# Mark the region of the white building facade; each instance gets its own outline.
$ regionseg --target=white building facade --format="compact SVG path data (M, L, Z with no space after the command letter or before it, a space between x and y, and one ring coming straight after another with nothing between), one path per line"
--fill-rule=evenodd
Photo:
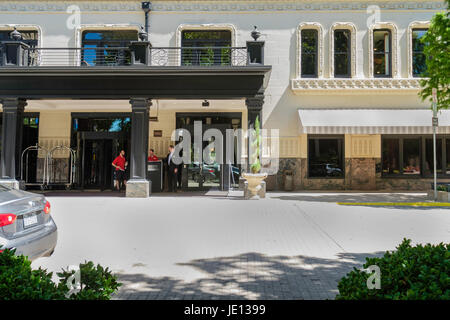
M367 1L363 0L321 1L317 0L289 1L191 1L151 1L151 9L148 15L148 38L152 48L219 47L245 48L255 25L262 35L257 40L263 42L263 64L272 67L264 93L262 112L262 128L279 130L279 170L267 179L268 190L284 189L286 175L293 175L293 189L300 190L423 190L431 187L433 167L430 102L421 100L418 95L424 64L423 47L419 42L435 13L446 10L444 1ZM113 45L99 40L115 41L115 46L121 46L132 37L138 38L141 26L145 26L145 15L140 1L0 1L0 41L7 40L6 34L16 29L37 48L84 48ZM85 119L114 119L125 127L131 108L127 100L41 99L27 102L24 115L29 123L34 123L36 142L48 149L61 144L78 150L77 125L96 131L98 127ZM248 110L244 99L207 99L207 107L202 99L152 99L148 144L159 157L165 157L173 130L186 127L199 120L208 127L247 128ZM438 156L437 168L440 182L450 182L450 114L443 110L439 115ZM208 185L204 172L200 182L186 170L186 186ZM111 153L111 147L90 144L88 153ZM47 55L43 49L39 63L50 65L62 57ZM172 49L176 53L163 59L192 62L192 55L186 61L180 49ZM62 149L54 156L65 160L69 155ZM99 177L85 173L85 182ZM91 158L90 171L96 165Z

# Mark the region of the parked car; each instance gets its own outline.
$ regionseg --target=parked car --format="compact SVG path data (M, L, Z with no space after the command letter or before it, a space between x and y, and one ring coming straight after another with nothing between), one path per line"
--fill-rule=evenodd
M336 164L324 163L317 164L316 162L316 164L312 164L310 167L310 175L316 177L339 177L343 176L343 172L342 169L338 168Z
M50 214L50 204L44 196L10 188L0 183L0 250L7 248L16 248L16 254L28 256L31 261L43 256L49 256L53 254L57 241L57 227Z
M202 182L214 180L216 178L215 169L212 167L205 164L202 165L201 174L200 173L200 167L198 163L199 162L192 162L188 167L188 174L189 178L199 183Z

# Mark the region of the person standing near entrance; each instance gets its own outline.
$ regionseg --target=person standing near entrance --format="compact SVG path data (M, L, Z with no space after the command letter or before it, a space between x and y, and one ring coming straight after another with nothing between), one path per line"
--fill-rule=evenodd
M173 162L174 150L174 146L170 144L169 149L169 154L168 154L166 159L168 170L168 191L171 192L176 192L177 181L178 165L177 165Z
M149 152L148 158L148 162L152 162L157 161L159 160L157 156L154 153L154 149L150 149Z
M114 184L117 190L120 191L121 181L126 187L126 181L125 170L128 163L126 160L125 155L125 151L121 149L119 156L116 157L112 163L112 165L115 169L114 176Z

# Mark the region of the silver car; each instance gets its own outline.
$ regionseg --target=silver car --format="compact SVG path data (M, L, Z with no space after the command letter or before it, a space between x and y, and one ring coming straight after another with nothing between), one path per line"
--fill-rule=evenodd
M50 203L46 200L44 196L10 188L0 184L0 250L7 248L15 248L18 255L22 254L33 260L43 256L50 256L53 252L57 242L57 228L50 214Z

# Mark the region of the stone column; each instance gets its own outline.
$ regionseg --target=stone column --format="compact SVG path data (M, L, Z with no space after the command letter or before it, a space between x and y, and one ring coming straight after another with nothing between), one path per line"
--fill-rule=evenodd
M0 169L1 175L1 183L6 184L17 189L19 188L18 178L20 180L20 166L22 147L23 121L23 114L26 104L26 100L15 98L13 99L5 99L2 101L3 109L2 145Z
M246 100L246 104L248 112L248 130L255 129L255 122L257 117L259 118L260 126L260 130L262 126L262 110L264 102L264 95L261 94L251 98L247 98ZM249 173L250 171L250 140L248 140L247 155L247 169Z
M147 173L148 141L149 135L149 112L152 100L144 98L137 98L129 100L132 107L131 132L131 143L130 166L130 178L127 182L126 191L126 197L149 197L150 193L150 182L146 179Z

